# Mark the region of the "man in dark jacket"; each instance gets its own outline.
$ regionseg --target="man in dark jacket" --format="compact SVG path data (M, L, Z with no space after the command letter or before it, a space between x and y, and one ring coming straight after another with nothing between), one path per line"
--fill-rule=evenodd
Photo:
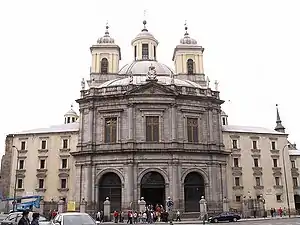
M30 225L30 221L28 217L29 213L29 211L25 210L22 215L23 215L21 219L19 220L18 225Z

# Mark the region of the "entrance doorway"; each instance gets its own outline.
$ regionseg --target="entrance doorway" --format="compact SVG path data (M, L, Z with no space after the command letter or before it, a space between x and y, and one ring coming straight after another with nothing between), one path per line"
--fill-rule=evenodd
M112 172L111 172L104 174L101 178L99 182L99 205L101 210L103 210L103 204L107 196L109 198L111 205L111 211L116 211L114 210L120 211L121 209L121 192L122 188L121 181L118 175Z
M195 172L191 172L185 177L184 184L184 195L185 211L188 212L199 212L200 208L199 202L201 198L201 196L205 196L205 183L203 177L199 173Z
M163 177L160 173L156 172L148 172L148 173L144 175L141 181L141 197L144 197L144 201L145 200L147 205L152 205L155 207L157 204L162 206L165 207L165 181Z
M298 195L294 195L295 207L295 208L298 212L300 209L300 196Z

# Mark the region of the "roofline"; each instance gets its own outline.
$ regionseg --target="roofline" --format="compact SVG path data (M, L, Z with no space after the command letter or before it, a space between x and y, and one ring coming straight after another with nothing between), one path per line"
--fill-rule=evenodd
M174 49L172 59L173 62L175 59L175 55L177 51L182 49L189 50L201 50L202 54L204 51L206 49L201 46L194 45L196 46L190 45L192 46L186 45L186 46L182 44L183 45L177 45Z
M31 135L48 134L52 134L63 133L69 132L67 133L75 133L79 132L79 127L77 131L72 130L74 131L67 130L65 131L61 131L45 132L31 132L25 133L27 131L24 131L24 133L13 133L7 135L8 138L8 136L11 137L15 138L14 137L16 136Z
M240 133L245 134L243 133L254 134L269 135L278 135L283 136L287 136L290 134L282 133L270 133L254 132L248 132L244 131L246 132L238 131L234 131L222 130L222 132L235 133ZM222 126L224 126L223 124Z

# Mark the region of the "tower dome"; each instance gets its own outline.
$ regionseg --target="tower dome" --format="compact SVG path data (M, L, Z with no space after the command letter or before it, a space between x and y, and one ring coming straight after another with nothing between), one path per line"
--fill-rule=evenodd
M67 124L76 122L79 117L77 113L73 110L73 105L71 105L71 109L64 114L64 123Z
M150 33L146 27L147 22L145 19L143 22L144 27L138 35L133 39L131 43L133 47L134 53L134 61L147 61L149 60L156 61L156 50L159 43L155 37Z
M98 44L114 44L115 41L114 40L112 37L111 38L108 30L109 28L108 24L106 24L106 30L104 36L99 38L97 41Z
M185 24L185 32L184 37L180 40L180 44L187 45L197 45L197 41L189 36L189 34L187 30L188 30L187 24Z

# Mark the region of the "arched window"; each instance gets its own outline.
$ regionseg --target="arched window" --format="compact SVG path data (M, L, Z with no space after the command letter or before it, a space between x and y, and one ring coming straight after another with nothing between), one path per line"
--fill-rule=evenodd
M194 61L192 59L188 59L187 62L187 72L189 75L194 74Z
M107 58L103 58L101 61L101 74L107 74L108 72L108 62Z

